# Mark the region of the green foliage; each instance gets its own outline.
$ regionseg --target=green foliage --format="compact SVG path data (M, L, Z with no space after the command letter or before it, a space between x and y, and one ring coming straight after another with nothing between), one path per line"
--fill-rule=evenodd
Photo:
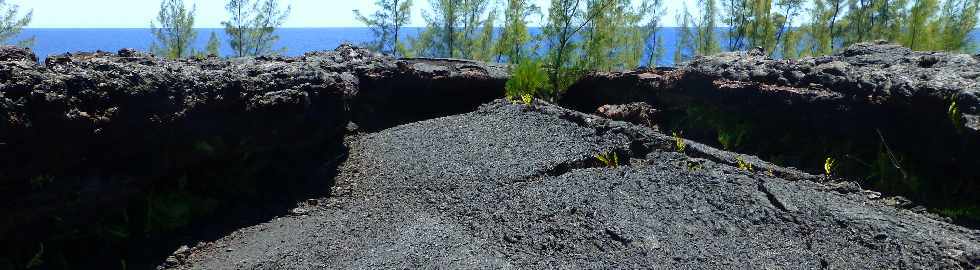
M598 154L594 155L595 158L605 166L609 168L618 168L620 164L619 161L618 154L614 151L610 152Z
M730 132L726 129L718 129L718 142L727 150L735 150L735 148L742 144L742 140L746 137L744 132ZM738 131L743 131L742 129Z
M685 117L680 121L684 126L678 128L711 131L711 134L706 134L714 137L719 144L726 150L732 151L737 150L748 141L754 128L754 124L749 120L742 118L737 114L727 113L716 108L703 106L692 106L685 109Z
M162 0L159 12L155 22L151 22L151 32L155 40L151 45L150 50L159 55L172 59L183 58L193 56L195 53L191 45L197 37L197 31L193 28L195 19L196 7L187 9L182 0Z
M776 45L780 50L781 57L791 59L799 56L799 44L802 37L801 30L795 26L795 19L799 16L804 4L804 0L778 0L776 4L780 13L776 15L783 17L778 22L776 35L775 39ZM769 55L775 55L776 50L774 48Z
M784 15L772 12L773 0L755 0L751 2L750 11L751 16L747 26L748 39L750 47L757 47L762 48L768 53L774 50L777 42L776 37L776 26L783 23Z
M30 24L33 14L33 10L29 11L25 15L20 15L19 12L20 7L15 4L10 4L6 3L6 0L0 0L0 43L11 44L11 39L18 36L22 32L23 28ZM33 37L12 43L22 47L30 47L34 45L35 39L36 38Z
M692 21L693 19L691 15L688 11L686 3L685 3L681 12L676 16L676 20L680 22L679 27L677 31L678 35L676 38L675 50L673 56L674 64L677 65L688 60L692 57L692 53L696 51L694 40L694 35L691 28Z
M614 14L614 24L611 30L614 42L610 47L613 64L607 65L614 70L627 70L639 67L644 57L652 57L643 65L652 66L663 52L662 41L657 39L657 33L660 29L660 17L664 13L662 0L646 0L637 5L622 5L616 8L622 11ZM649 48L650 52L646 52Z
M911 174L907 171L907 168L903 165L904 155L894 152L885 139L884 135L879 130L878 134L880 141L879 149L875 160L869 165L870 173L866 178L866 181L874 184L875 189L885 191L906 194L917 194L921 189L921 179L919 175Z
M44 244L40 242L39 247L39 249L35 254L28 262L25 267L27 269L32 269L40 266L44 263L43 258L45 250Z
M726 11L723 15L723 22L728 26L726 35L728 40L726 48L731 51L742 50L755 47L763 48L766 53L771 53L775 50L782 34L787 29L787 21L800 6L802 1L798 0L780 1L778 10L774 11L774 0L733 0L731 1L723 1L723 7Z
M699 0L699 6L703 7L700 17L696 25L696 37L695 42L697 55L712 55L721 51L720 47L715 34L717 14L717 7L716 0Z
M728 30L726 32L727 42L726 49L730 51L744 50L746 46L745 42L747 29L747 22L750 15L748 10L749 4L749 0L732 0L730 1L723 1L723 7L725 11L723 15L722 22L728 26Z
M31 177L30 183L31 185L35 190L44 188L46 186L54 182L54 177L49 175L43 174L42 175L38 175L32 178Z
M907 6L907 0L849 0L848 5L849 12L845 15L841 22L842 27L845 31L841 31L841 39L844 46L848 46L860 42L879 40L897 41L902 32L902 23L907 15L904 7Z
M678 152L683 153L687 150L687 145L686 140L681 137L678 133L679 132L673 132L672 134L676 149Z
M718 140L725 150L735 150L742 145L750 129L745 123L738 123L734 124L730 123L719 123L718 134Z
M412 0L375 0L375 6L379 9L369 16L365 16L358 10L353 11L356 19L366 25L370 28L375 39L363 45L369 49L397 56L402 53L404 45L399 41L401 29L407 24L410 23L411 15Z
M716 0L699 0L699 6L705 7L696 19L689 11L685 3L682 10L677 14L677 20L681 22L678 31L677 43L675 47L674 63L677 64L688 60L695 56L710 55L717 53L721 51L720 46L716 38L715 32L717 15Z
M617 59L613 58L615 45L620 42L617 31L619 30L617 26L620 22L618 16L624 12L623 7L617 3L617 0L599 0L595 1L587 1L586 13L592 18L585 26L582 31L582 46L579 61L576 65L583 70L591 70L608 71L612 70Z
M804 54L809 55L826 55L830 54L834 51L836 38L840 31L839 21L844 14L845 5L844 0L814 0L809 13L811 20L805 27L807 32L808 37Z
M209 38L209 40L206 47L206 51L207 55L218 56L220 56L220 40L215 32L212 32Z
M645 65L648 67L653 67L658 66L658 60L662 58L665 53L664 42L664 38L660 33L662 26L662 17L666 15L667 11L663 4L663 0L651 0L653 1L648 1L645 7L648 11L644 12L649 14L649 20L646 26L648 37L643 41L646 43L647 61Z
M698 162L694 160L690 159L689 158L686 162L687 170L690 172L696 172L704 170L704 165L702 162Z
M848 46L855 43L876 40L883 40L899 43L914 50L969 51L975 48L968 35L977 25L977 13L980 1L974 0L814 0L809 12L811 20L802 27L806 33L806 50L802 55L824 55L832 53L841 46Z
M504 14L504 25L496 44L495 47L498 62L506 61L513 64L520 62L531 54L527 45L532 39L527 26L528 18L532 16L541 14L540 8L532 3L530 0L508 0L508 4Z
M274 31L283 24L291 11L291 7L282 8L277 0L229 0L226 6L226 10L229 14L228 20L222 22L229 39L228 43L237 57L269 55L284 52L285 48L274 49L274 45L280 37Z
M578 69L574 67L575 63L574 53L580 46L573 42L583 28L590 24L595 15L585 13L582 9L582 0L552 0L548 14L547 22L543 29L543 38L548 45L547 59L549 70L548 76L553 92L557 93L565 89L577 80L579 75Z
M796 29L790 29L786 28L788 29L783 30L781 40L780 47L780 56L785 59L794 59L800 57L800 43L804 33L800 30Z
M837 160L832 157L827 157L825 161L823 166L825 174L829 176L830 175L832 175L835 170L837 165Z
M539 61L529 59L519 63L513 68L511 77L507 82L505 86L506 96L512 100L522 100L529 99L524 96L531 97L536 97L550 100L554 100L554 93L550 92L551 88L548 83L547 74ZM531 101L525 101L529 106Z
M463 23L462 9L463 1L445 0L432 0L430 3L430 9L422 12L424 18L426 22L426 27L423 33L413 43L413 47L418 55L422 56L437 57L447 57L452 58L458 55L458 47L462 47L459 38L460 25Z
M495 23L497 16L496 9L490 11L488 16L481 22L481 29L476 38L469 43L467 54L469 59L477 60L487 62L491 61L496 57L495 38Z
M736 163L739 169L747 172L754 173L754 168L752 164L746 161L743 157L739 155L739 156L736 157Z
M962 125L963 116L956 101L954 99L949 106L947 114L952 123L955 128L959 129Z
M659 16L662 16L662 3L657 0L644 0L633 6L630 1L616 0L552 0L545 26L543 27L542 40L546 43L548 50L546 58L550 83L555 93L559 93L568 87L586 71L601 70L618 70L637 68L644 57L644 49L659 28ZM654 39L653 48L662 43Z
M936 50L960 52L968 52L976 49L975 41L970 41L970 34L977 26L977 15L980 10L980 0L948 0L944 2L941 13L939 17L940 24L939 36L936 40L937 43L931 49Z
M520 96L521 103L522 102L526 105L533 105L534 97L533 95L529 94L524 94Z
M198 152L206 156L212 156L216 154L216 148L206 140L202 140L197 142L194 144L194 149Z
M426 28L420 36L413 40L413 49L415 53L422 56L437 57L461 58L472 59L476 58L488 60L493 57L493 47L494 34L493 27L496 17L495 11L489 10L490 0L431 0L430 9L423 11L423 16L426 22Z
M929 48L934 41L932 33L937 30L937 22L930 19L938 9L938 0L914 0L914 4L910 12L910 16L907 23L905 36L902 39L902 44L914 50L924 50Z

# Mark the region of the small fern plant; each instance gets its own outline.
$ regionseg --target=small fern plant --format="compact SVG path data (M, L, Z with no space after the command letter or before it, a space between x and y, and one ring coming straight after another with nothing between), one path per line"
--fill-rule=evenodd
M615 168L619 167L619 163L618 154L615 152L607 152L609 153L596 154L595 157L596 159L607 167L610 168Z
M832 157L827 157L825 161L824 168L825 174L829 176L829 175L833 175L832 174L836 168L837 164L837 160Z
M676 132L673 132L673 137L675 145L677 151L681 153L684 153L687 147L686 141Z
M748 172L752 173L754 172L754 168L752 164L748 162L741 156L737 156L736 158L736 162L739 169Z
M521 102L527 105L531 105L535 97L545 97L549 95L545 92L549 87L547 74L542 66L541 62L536 60L522 60L516 66L512 68L512 77L506 82L505 89L507 98L514 102Z
M948 109L948 116L954 126L958 129L962 126L962 121L963 117L959 107L956 101L957 100L953 100L950 105Z

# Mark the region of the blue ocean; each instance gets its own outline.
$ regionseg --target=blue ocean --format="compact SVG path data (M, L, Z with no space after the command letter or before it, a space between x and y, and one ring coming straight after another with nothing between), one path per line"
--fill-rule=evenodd
M34 36L36 40L33 49L40 59L51 55L82 51L95 51L99 50L113 52L123 48L133 48L146 51L154 39L147 28L77 29L59 29L33 28L24 30L21 34L21 38ZM277 47L284 47L288 56L298 56L310 51L331 50L346 42L357 44L371 40L373 36L368 28L284 28L277 31L280 38ZM659 34L664 37L665 54L657 62L657 66L669 66L673 64L674 45L676 41L677 28L664 28ZM222 42L226 40L223 29L199 28L195 47L204 48L212 32L216 33L222 38ZM227 56L233 53L227 43L223 43L220 54ZM405 36L415 35L422 30L418 28L409 28L404 31ZM976 31L973 35L975 41L980 41L980 31ZM532 34L540 30L532 29Z

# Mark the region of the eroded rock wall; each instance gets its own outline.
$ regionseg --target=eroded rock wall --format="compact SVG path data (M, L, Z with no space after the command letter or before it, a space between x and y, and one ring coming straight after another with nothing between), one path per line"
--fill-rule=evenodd
M696 58L674 70L642 70L618 73L600 73L587 76L572 87L563 98L562 104L581 111L592 112L602 105L644 101L661 111L655 121L664 131L733 151L758 155L768 160L822 174L829 169L831 174L855 180L872 189L905 196L967 224L976 224L980 215L980 171L976 170L980 165L980 129L977 123L980 87L980 57L962 54L930 52L914 52L901 46L878 43L866 43L852 46L835 55L795 60L774 60L756 52L736 52Z
M0 208L7 217L0 222L0 235L7 245L4 253L17 263L35 254L45 242L49 253L58 252L58 244L87 239L105 246L93 246L89 259L131 257L130 245L182 229L189 225L252 202L290 202L308 195L326 193L332 180L331 171L346 152L341 144L350 121L375 130L403 123L464 112L503 95L502 85L508 74L500 67L459 60L423 59L398 60L344 44L334 51L309 53L300 57L268 57L237 59L166 60L132 50L68 54L50 57L41 65L30 51L12 47L0 47L0 195L6 199ZM0 260L0 269L12 262Z

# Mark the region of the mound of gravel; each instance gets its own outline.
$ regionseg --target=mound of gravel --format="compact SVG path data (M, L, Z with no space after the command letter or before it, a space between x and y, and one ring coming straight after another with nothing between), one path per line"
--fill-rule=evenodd
M936 220L928 215L888 205L892 202L851 183L837 183L790 169L777 167L752 157L724 152L689 141L681 154L674 139L646 128L577 113L542 103L532 107L497 100L472 113L418 122L348 139L350 153L330 197L304 203L287 216L234 232L219 240L179 250L161 267L179 269L228 269L473 268L754 268L798 268L875 269L883 268L974 269L980 265L980 233ZM617 168L596 160L596 154L619 157Z

